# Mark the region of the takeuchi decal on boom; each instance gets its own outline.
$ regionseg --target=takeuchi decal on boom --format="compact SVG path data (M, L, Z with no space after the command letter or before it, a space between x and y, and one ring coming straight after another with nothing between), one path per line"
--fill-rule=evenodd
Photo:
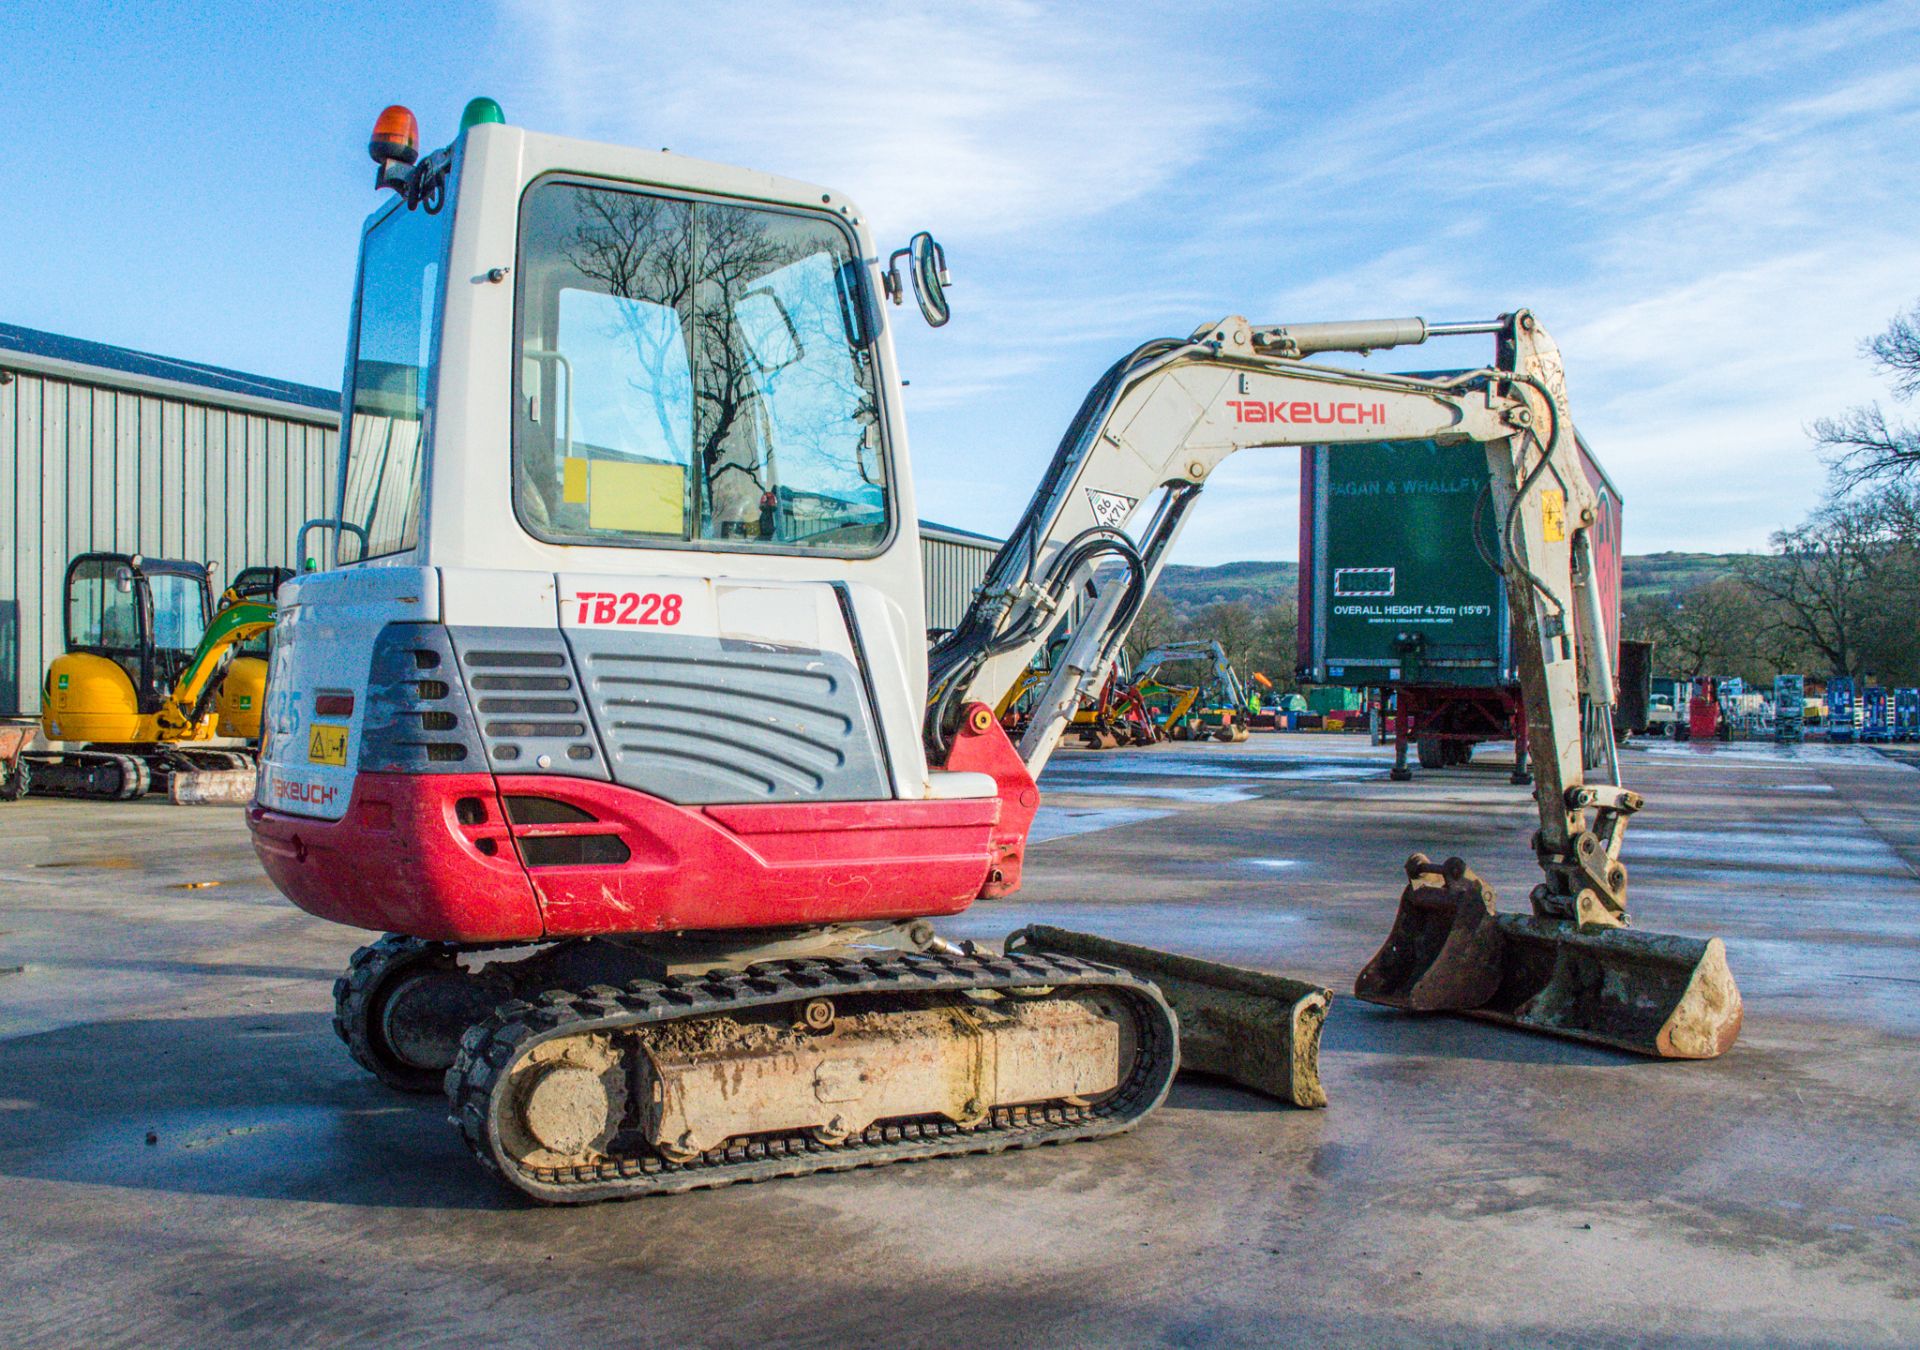
M1386 405L1382 403L1305 401L1273 402L1259 400L1226 400L1226 406L1234 411L1236 420L1241 423L1272 423L1328 425L1335 424L1356 425L1385 424Z

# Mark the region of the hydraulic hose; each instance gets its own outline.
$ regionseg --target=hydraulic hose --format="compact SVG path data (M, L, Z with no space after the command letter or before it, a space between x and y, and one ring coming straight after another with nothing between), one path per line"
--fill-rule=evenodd
M929 705L922 736L930 752L943 758L960 695L986 660L1036 636L1054 608L1030 604L1024 612L1009 616L1014 597L1032 588L1047 527L1057 515L1064 487L1084 464L1096 436L1133 376L1143 367L1191 344L1189 339L1165 338L1146 343L1111 366L1088 392L1059 443L1043 477L1020 520L993 561L966 614L929 653ZM1082 533L1059 551L1043 582L1043 591L1056 605L1073 573L1096 552L1110 550L1129 557L1130 587L1124 612L1129 621L1144 599L1144 565L1131 541L1118 531L1097 529ZM1107 541L1099 548L1092 548L1096 538Z

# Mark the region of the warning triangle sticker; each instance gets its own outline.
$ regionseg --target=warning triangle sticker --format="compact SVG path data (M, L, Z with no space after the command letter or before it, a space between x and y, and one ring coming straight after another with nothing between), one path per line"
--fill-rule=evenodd
M1087 492L1095 519L1098 525L1109 528L1119 529L1137 504L1137 499L1089 488Z

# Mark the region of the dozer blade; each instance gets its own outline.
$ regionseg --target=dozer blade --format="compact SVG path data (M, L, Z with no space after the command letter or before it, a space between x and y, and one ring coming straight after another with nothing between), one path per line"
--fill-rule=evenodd
M1741 1026L1742 1006L1720 939L1699 939L1525 915L1498 915L1492 890L1455 857L1438 868L1420 854L1406 864L1409 878L1389 939L1356 979L1355 994L1366 1001L1414 1012L1454 1012L1664 1058L1712 1058L1732 1047Z
M1119 967L1155 983L1179 1018L1181 1067L1213 1074L1299 1107L1324 1107L1328 1100L1319 1076L1318 1057L1321 1030L1330 1005L1330 990L1298 980L1184 956L1043 925L1030 925L1008 936L1005 950L1071 956Z
M177 805L243 805L250 801L257 787L257 769L237 769L177 771L170 775L168 790L169 799Z

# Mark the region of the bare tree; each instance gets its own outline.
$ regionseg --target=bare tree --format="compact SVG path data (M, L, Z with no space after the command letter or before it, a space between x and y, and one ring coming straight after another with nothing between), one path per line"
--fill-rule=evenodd
M1920 475L1920 427L1889 418L1877 402L1851 409L1836 417L1819 419L1810 429L1832 473L1838 490L1843 493L1875 480L1896 480ZM1862 343L1862 353L1890 378L1894 399L1904 403L1920 393L1920 308L1919 304L1894 318L1883 332Z
M1888 597L1882 585L1888 543L1882 522L1870 504L1837 498L1820 508L1802 525L1774 535L1775 556L1755 559L1744 568L1744 581L1775 604L1774 622L1792 633L1836 674L1860 675L1871 631L1879 622Z
M668 446L684 441L689 406L702 513L716 530L767 530L782 490L782 466L801 496L830 501L835 493L862 494L881 484L878 457L868 458L878 420L870 358L845 329L849 298L808 289L844 285L833 271L832 230L766 212L718 204L689 204L625 192L584 191L568 255L575 267L620 297L646 302L621 310L621 326L633 345L642 374L633 384L650 406ZM765 364L742 317L748 300L775 308L791 339L792 355L776 368ZM772 279L807 259L821 259L821 267L775 283ZM782 419L777 390L794 396ZM794 300L793 287L806 291L804 304ZM773 286L789 288L784 302Z
M1297 597L1289 595L1279 603L1272 605L1260 618L1262 659L1255 659L1249 677L1255 669L1268 678L1277 692L1289 692L1299 687L1296 674L1299 617Z
M1177 639L1182 631L1181 621L1172 604L1159 594L1148 594L1128 631L1124 646L1129 663L1136 663L1152 648Z
M1264 667L1267 663L1263 640L1265 636L1259 615L1245 601L1222 601L1204 606L1189 619L1187 637L1196 640L1218 641L1229 660L1243 676L1256 665Z
M1767 602L1743 577L1717 577L1679 593L1635 601L1626 615L1626 630L1654 643L1664 667L1682 676L1737 673L1750 678L1760 678L1757 637L1770 626Z

